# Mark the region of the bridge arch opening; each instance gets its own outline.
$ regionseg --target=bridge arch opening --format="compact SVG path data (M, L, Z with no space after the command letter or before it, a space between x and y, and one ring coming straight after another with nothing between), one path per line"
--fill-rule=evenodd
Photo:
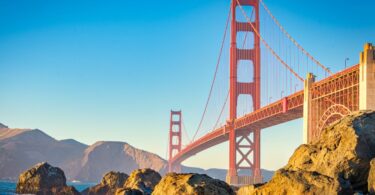
M241 94L238 96L237 105L237 117L239 117L243 116L248 113L252 112L254 110L253 103L253 99L251 95L245 94Z
M178 144L179 142L178 137L175 137L175 135L172 139L172 144Z
M350 109L345 106L341 104L334 104L327 109L320 118L318 123L317 128L313 135L315 139L316 138L319 138L321 134L322 130L331 124L339 120L345 116L350 114L351 113Z
M254 82L254 65L252 60L239 60L237 66L237 81L239 82L246 83L250 83Z
M249 17L249 18L251 22L255 22L255 11L253 6L243 5L240 6L237 6L235 10L236 12L236 21L239 22L248 22L248 21L244 14L243 15L243 11L246 13L246 16Z
M236 37L237 47L239 49L254 49L255 41L255 34L252 32L240 31L236 33Z

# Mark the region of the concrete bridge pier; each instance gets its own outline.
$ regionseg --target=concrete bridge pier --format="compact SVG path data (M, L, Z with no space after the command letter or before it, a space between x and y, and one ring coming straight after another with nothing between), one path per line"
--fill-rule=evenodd
M315 75L311 74L313 73L309 73L308 72L307 77L304 83L304 95L303 114L303 143L305 144L309 142L310 142L311 137L312 133L309 131L312 129L311 126L313 123L311 115L312 115L312 93L311 88L312 90L312 85L315 81Z
M364 47L364 51L360 53L360 65L359 86L359 110L375 110L375 48L371 43L367 43Z
M330 88L328 84L318 87L314 85L315 81L315 77L312 73L308 73L304 85L303 123L303 143L310 143L314 140L317 139L320 134L321 128L332 123L334 121L354 111L361 110L375 110L375 46L367 42L364 47L364 51L360 53L360 58L359 71L356 76L348 77L350 76L344 74L340 75L336 78L329 79L327 82L340 82L338 81L331 81L335 79L341 79L341 82L345 81L345 83L351 82L350 86L352 91L348 92L345 89L340 92L331 93L335 89ZM351 99L347 98L350 93ZM350 67L345 71L350 71Z

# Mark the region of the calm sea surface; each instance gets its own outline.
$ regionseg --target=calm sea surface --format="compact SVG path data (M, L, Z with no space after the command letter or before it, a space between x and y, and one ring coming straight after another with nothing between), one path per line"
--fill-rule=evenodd
M0 195L11 195L15 194L16 187L16 183L15 182L3 181L0 180ZM66 183L70 186L74 186L78 191L82 191L86 188L95 185L94 183L68 183L70 182Z

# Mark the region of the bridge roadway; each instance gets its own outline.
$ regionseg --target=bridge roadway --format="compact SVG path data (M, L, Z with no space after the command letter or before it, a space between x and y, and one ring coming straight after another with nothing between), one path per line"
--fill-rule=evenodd
M237 136L250 133L252 129L263 129L303 117L304 91L302 90L293 94L248 114L236 119L233 124ZM227 125L225 125L213 131L212 131L200 138L189 144L173 157L171 160L172 164L180 163L192 156L206 149L229 140L229 129ZM345 77L353 73L358 74L359 65L356 65L351 67L315 83L314 84L314 88L319 89L319 87L327 85L334 85L335 91L347 87L342 84Z

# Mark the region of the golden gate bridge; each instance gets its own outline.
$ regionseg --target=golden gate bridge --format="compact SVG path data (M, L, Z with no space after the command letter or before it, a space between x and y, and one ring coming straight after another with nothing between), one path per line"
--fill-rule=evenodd
M170 120L168 155L168 172L180 172L183 161L204 150L229 140L229 166L227 176L227 183L234 185L253 184L262 182L260 158L261 153L260 142L261 130L299 118L303 118L303 136L304 143L312 142L318 138L322 129L343 117L355 111L362 110L375 109L375 81L375 48L370 44L366 44L360 58L360 63L335 74L331 72L329 68L321 63L308 52L291 36L274 16L262 0L231 0L229 12L214 73L206 103L196 131L190 139L183 124L181 111L171 111ZM247 175L239 175L239 170L248 170Z

